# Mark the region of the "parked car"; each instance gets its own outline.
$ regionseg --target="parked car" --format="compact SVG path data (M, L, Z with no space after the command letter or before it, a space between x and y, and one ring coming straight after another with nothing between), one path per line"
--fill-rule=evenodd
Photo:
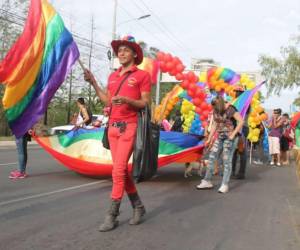
M52 135L56 135L60 134L65 133L72 130L76 126L72 125L63 125L61 126L57 126L50 129L50 134ZM87 129L90 129L94 128L91 124L95 121L99 119L100 120L102 119L103 115L92 115L92 121L90 125L86 126Z

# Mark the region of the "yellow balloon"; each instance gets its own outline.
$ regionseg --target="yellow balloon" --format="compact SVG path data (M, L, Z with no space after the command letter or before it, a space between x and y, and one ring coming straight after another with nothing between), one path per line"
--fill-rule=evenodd
M207 82L207 72L203 72L200 74L199 81L202 82Z

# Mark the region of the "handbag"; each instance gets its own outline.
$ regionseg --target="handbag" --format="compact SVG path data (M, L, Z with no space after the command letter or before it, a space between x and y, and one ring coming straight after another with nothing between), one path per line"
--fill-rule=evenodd
M149 179L155 175L157 171L158 161L159 141L160 131L160 126L151 122L151 112L148 105L138 113L138 124L135 144L133 154L133 177L136 182L141 182Z
M104 148L109 149L110 149L109 141L108 136L109 121L108 121L104 129L104 131L102 139L102 144ZM111 97L117 96L123 84L129 76L131 73L130 71L124 78L121 82L117 90L113 96ZM112 109L112 104L110 107L109 114L108 116L110 117Z

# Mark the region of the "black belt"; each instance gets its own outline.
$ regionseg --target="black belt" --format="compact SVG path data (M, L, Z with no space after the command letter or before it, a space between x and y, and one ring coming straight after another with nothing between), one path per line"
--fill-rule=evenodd
M114 122L110 125L117 128L126 127L126 122L118 121L120 122Z

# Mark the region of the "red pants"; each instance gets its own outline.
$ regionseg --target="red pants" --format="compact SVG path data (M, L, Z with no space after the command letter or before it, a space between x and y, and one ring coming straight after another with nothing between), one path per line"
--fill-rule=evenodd
M113 163L112 177L113 181L113 185L112 189L111 198L115 200L121 200L124 194L124 190L129 194L136 193L137 191L134 183L132 179L131 174L128 170L128 162L131 155L133 151L133 145L135 141L137 125L136 123L128 123L125 132L121 133L120 132L119 128L114 127L110 126L108 131L108 135Z

